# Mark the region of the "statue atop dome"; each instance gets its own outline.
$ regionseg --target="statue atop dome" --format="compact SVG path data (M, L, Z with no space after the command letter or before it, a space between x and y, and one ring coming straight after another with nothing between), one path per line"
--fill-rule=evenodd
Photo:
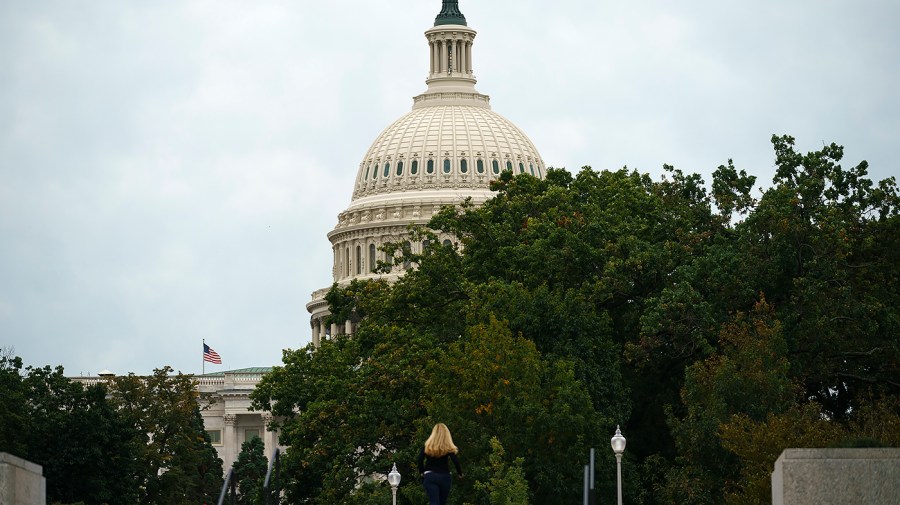
M465 17L458 8L458 0L443 0L443 4L441 12L437 16L435 20L435 26L444 25L460 25L467 26Z

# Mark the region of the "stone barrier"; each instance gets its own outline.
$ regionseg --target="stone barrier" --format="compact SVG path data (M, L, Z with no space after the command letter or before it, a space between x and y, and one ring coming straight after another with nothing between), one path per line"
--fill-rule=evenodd
M42 474L42 466L4 452L0 452L0 505L46 505L46 481Z
M785 449L777 460L772 475L772 505L900 505L900 448L866 448L862 449Z

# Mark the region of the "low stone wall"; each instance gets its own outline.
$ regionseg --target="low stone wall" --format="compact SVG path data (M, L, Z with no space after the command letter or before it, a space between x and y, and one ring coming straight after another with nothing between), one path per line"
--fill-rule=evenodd
M46 505L46 483L42 473L42 467L38 465L4 452L0 452L0 505Z
M867 448L863 449L786 449L777 460L772 475L772 505L897 505L900 501L900 448Z

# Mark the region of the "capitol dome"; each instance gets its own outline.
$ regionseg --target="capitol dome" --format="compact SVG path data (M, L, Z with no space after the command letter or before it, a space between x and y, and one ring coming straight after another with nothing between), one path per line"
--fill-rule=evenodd
M484 101L484 105L433 105L417 108L395 121L378 136L369 149L359 166L350 209L381 199L388 193L407 193L442 188L485 190L489 190L490 181L499 177L502 170L510 170L516 173L527 173L542 178L544 166L536 149L527 136L510 121L489 109Z
M456 0L445 0L433 27L424 33L429 44L430 60L426 92L414 97L412 110L389 125L374 141L359 164L349 207L339 215L336 227L328 235L334 253L333 278L336 283L345 284L355 279L384 278L395 279L404 273L401 265L388 274L374 272L378 260L390 260L379 248L386 243L408 241L408 225L423 225L445 205L458 205L467 200L478 206L494 196L489 184L505 171L543 178L546 168L536 148L524 132L507 119L491 110L489 97L476 91L472 63L472 47L476 32L468 26ZM325 325L329 312L324 297L330 287L315 291L306 307L310 313L314 345L328 334L353 333L354 321ZM414 252L419 252L425 244L408 244ZM453 237L441 235L442 242L453 241Z

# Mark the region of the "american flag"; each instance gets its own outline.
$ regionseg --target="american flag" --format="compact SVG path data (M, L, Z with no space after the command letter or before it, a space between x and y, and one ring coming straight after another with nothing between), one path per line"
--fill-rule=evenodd
M215 364L222 364L222 361L220 355L206 344L204 342L203 362L209 362Z

